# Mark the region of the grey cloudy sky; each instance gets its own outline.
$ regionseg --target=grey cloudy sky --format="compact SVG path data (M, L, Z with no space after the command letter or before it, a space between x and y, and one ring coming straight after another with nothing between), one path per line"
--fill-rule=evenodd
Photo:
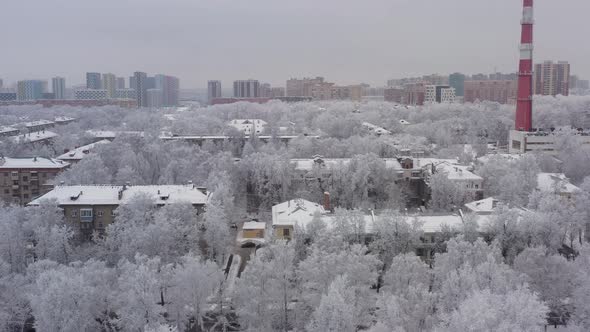
M459 71L471 73L499 71L514 72L517 67L522 0L94 0L4 0L0 12L0 27L3 39L0 50L0 77L9 82L25 78L49 78L56 75L66 76L69 85L83 82L85 71L111 72L126 77L136 70L179 76L184 88L203 88L208 79L220 79L227 88L233 79L253 78L283 86L286 78L319 75L341 84L364 82L382 86L388 78ZM590 26L587 20L590 12L590 0L536 0L535 59L570 60L572 72L590 79Z

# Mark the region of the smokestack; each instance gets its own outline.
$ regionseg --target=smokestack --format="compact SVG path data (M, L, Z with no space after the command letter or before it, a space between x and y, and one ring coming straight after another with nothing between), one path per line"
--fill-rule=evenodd
M518 80L517 105L515 123L515 129L521 131L532 131L532 102L533 52L533 26L534 22L533 7L533 0L523 0L523 16L521 21L522 29L521 33L520 56Z
M327 212L331 211L330 194L329 192L324 192L323 206L325 211Z

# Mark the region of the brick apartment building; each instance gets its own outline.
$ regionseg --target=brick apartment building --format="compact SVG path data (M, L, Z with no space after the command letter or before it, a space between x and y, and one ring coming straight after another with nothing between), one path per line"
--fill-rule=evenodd
M14 158L0 157L0 196L5 204L10 204L25 205L37 197L48 192L52 187L49 183L57 174L67 168L70 164L60 160L40 157L18 158Z

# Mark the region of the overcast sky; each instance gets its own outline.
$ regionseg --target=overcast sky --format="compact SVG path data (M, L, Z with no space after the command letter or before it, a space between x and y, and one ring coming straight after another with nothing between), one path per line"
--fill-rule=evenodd
M289 77L321 76L340 84L366 83L383 86L388 78L460 71L464 73L515 72L517 68L522 0L93 0L4 0L0 12L0 27L2 34L0 53L0 78L9 83L26 78L46 79L57 75L66 76L68 85L82 83L86 71L110 72L127 77L135 70L179 76L183 88L204 88L208 79L220 79L225 89L234 80L252 78L282 86ZM569 60L573 73L590 79L590 47L589 0L536 0L535 60Z

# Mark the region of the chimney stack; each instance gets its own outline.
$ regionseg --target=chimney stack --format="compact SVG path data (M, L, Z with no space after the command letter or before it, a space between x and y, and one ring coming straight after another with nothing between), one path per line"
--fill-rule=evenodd
M523 0L523 14L521 22L522 27L521 32L520 57L518 77L517 108L516 107L515 130L530 132L532 129L532 119L533 97L532 93L533 75L533 26L534 22L533 5L533 0Z
M328 192L324 192L323 206L325 211L328 212L332 211L331 210L330 193Z

